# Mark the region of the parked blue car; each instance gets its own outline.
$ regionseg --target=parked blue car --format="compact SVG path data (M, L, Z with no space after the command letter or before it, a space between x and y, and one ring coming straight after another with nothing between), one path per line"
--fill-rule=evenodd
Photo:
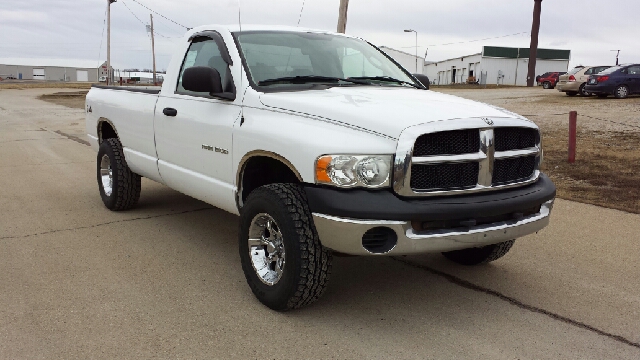
M616 98L622 99L627 97L632 94L640 94L640 64L624 64L607 69L596 75L590 76L585 87L585 91L595 94L599 97L606 97L613 94Z

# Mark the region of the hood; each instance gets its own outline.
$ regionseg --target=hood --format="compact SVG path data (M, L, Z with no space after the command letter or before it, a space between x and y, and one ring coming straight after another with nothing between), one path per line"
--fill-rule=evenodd
M435 92L403 87L384 87L362 86L360 87L333 87L323 90L310 90L295 92L264 93L260 95L262 104L268 107L291 111L335 121L389 136L397 139L405 128L415 125L444 120L484 117L524 118L500 108L450 95Z

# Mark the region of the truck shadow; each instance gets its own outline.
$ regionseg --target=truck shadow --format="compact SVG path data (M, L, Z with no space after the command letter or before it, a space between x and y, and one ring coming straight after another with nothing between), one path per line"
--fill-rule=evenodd
M420 320L420 331L429 332L429 326L442 326L441 322L447 319L453 323L463 323L470 318L481 318L488 314L495 312L496 319L501 316L497 309L508 305L494 297L459 286L436 274L388 257L334 257L331 280L323 297L311 306L286 313L272 313L277 317L285 317L301 324L308 324L310 320L317 326L378 327L380 331L385 329L394 331L396 335L414 333L414 328L403 326L403 322ZM169 216L162 220L167 234L176 246L194 254L202 254L201 261L211 261L211 265L206 271L212 282L207 281L211 287L204 291L203 296L213 299L219 297L216 288L232 289L226 296L235 297L231 303L242 303L248 312L259 312L270 311L257 301L245 283L239 261L237 242L238 217L215 208L193 213L188 212ZM166 188L147 193L145 201L141 203L141 210L149 211L170 210L176 208L207 208L208 205ZM523 274L504 272L503 265L487 265L477 269L486 277L497 283L506 282L516 285ZM420 256L421 263L436 264L440 272L454 273L459 266L442 260L440 253ZM194 273L202 270L202 264L193 261ZM494 308L489 304L502 303ZM489 316L486 321L493 321Z

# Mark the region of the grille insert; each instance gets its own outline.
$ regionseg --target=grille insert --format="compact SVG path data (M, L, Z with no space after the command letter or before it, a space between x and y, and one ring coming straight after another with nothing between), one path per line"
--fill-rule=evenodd
M478 152L480 147L479 129L470 129L468 130L460 130L439 132L421 135L416 141L414 147L413 156L419 157L423 156L442 155L455 155Z
M535 129L510 127L508 128L498 128L494 129L495 145L495 151L508 151L535 147L538 142L538 131Z
M494 164L493 178L492 185L500 185L528 180L533 174L535 170L536 160L536 156L527 156L529 157L524 157L496 160Z
M469 163L437 164L438 165L411 165L411 187L415 190L445 190L468 189L477 186L479 166L478 162L471 162Z

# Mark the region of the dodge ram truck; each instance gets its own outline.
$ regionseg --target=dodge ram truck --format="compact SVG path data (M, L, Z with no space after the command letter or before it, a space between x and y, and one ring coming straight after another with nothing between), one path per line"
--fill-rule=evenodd
M424 75L411 74L381 50L365 40L348 35L308 29L259 26L204 26L188 31L174 55L161 88L93 86L86 98L86 125L89 141L97 153L97 183L104 206L113 211L127 210L138 204L143 176L238 216L239 256L246 281L259 301L273 310L285 311L307 305L320 298L328 283L333 255L390 256L438 252L461 265L477 265L497 260L510 250L516 239L539 231L548 225L556 193L555 185L539 170L543 155L539 129L532 121L504 109L429 90L429 82Z

